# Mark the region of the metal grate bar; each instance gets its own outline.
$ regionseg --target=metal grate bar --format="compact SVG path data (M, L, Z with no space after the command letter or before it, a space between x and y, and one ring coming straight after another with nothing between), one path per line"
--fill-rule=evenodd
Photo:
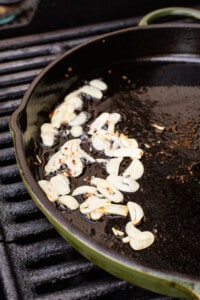
M1 166L9 165L15 162L15 152L13 146L12 148L2 149L0 149L0 162Z
M28 87L28 84L24 84L22 85L15 86L4 88L3 87L0 91L0 100L1 100L5 101L8 96L9 98L12 99L18 98L23 96L26 91Z
M90 272L94 269L94 265L88 261L82 259L82 260L77 262L75 261L68 263L64 263L53 266L49 267L51 268L46 267L44 271L44 269L36 270L31 272L31 280L33 285L36 289L41 286L48 284L53 281L55 285L60 279L61 278L66 281L76 277L76 276L80 276L79 280L81 281L81 274L83 274L83 276L87 276L89 272ZM97 274L97 272L99 271L95 270ZM97 279L97 275L96 273L96 277Z
M68 288L67 291L67 299L74 300L79 300L84 299L88 300L95 299L107 299L114 300L127 299L132 300L136 299L134 296L134 289L136 288L129 289L128 284L122 281L112 280L107 281L103 280L102 281L98 281L92 284L83 284L83 283L78 286L78 288ZM57 291L55 292L51 292L48 296L48 294L43 296L41 295L36 296L35 299L40 300L54 300L65 299L66 294L62 292ZM140 299L145 299L145 297L141 297ZM129 292L132 291L132 293ZM132 296L129 295L132 294Z
M8 130L9 126L8 127L9 120L9 116L5 116L7 117L0 117L0 130L1 132L4 131Z
M15 282L11 273L10 266L8 263L9 259L8 260L8 255L6 252L5 246L1 243L0 244L0 255L1 259L0 268L0 298L3 300L17 300L19 295L17 293L16 282Z
M4 185L0 185L0 194L3 195L3 196L5 200L13 202L14 201L22 201L24 200L24 196L27 196L28 194L23 183L22 182L18 182L16 183Z
M34 242L43 238L45 238L45 233L47 233L52 230L52 226L49 224L47 220L43 218L44 219L36 219L31 221L27 221L25 225L25 223L19 224L21 223L10 225L9 226L9 232L4 232L5 241L8 242L16 241L19 243L24 244Z
M9 184L9 183L11 184L19 181L20 179L20 177L17 165L15 164L16 165L11 165L3 167L0 167L0 173L1 183L4 184Z
M13 144L11 136L9 132L2 132L4 133L0 133L0 148L3 148L12 146Z
M52 238L50 243L49 244L49 240L43 240L39 242L34 243L30 245L26 245L26 252L30 254L27 256L29 257L25 256L23 258L28 270L39 270L50 265L48 260L51 260L51 265L55 265L63 263L82 259L82 256L76 252L73 248L62 239L60 239L57 235L56 238ZM23 249L25 247L19 246ZM25 250L21 252L25 253Z
M24 60L30 58L46 56L53 55L57 55L61 53L64 49L66 50L79 44L89 39L87 38L89 37L83 37L85 38L80 38L66 41L62 41L58 43L50 44L52 43L46 44L41 44L41 42L39 46L26 47L7 51L0 51L0 63L5 63L11 61L23 59Z
M31 82L34 78L34 77L38 75L41 70L42 69L33 69L35 70L30 70L7 75L2 75L1 78L0 87L4 87L8 86L15 85L23 83Z
M41 46L38 46L28 47L11 50L5 51L1 51L0 54L0 62L2 63L10 61L22 59L31 58L38 56L47 56L51 54L55 54L60 52L60 47L56 46L58 45L53 45L53 47L49 47L50 44Z
M16 100L12 101L14 100L9 100L4 102L0 102L0 114L1 116L11 114L19 105L21 100L17 99ZM1 119L2 121L3 123L3 119Z
M27 224L25 223L29 220L36 220L44 218L43 214L41 213L32 200L33 199L29 200L28 200L21 202L12 203L12 205L9 204L11 203L5 203L4 206L6 210L12 218L13 225L14 224Z
M49 63L54 59L57 57L54 55L50 55L43 57L43 56L30 59L14 61L13 63L8 62L0 64L0 75L3 74L13 73L26 70L41 68L45 66Z
M0 41L0 51L6 50L15 49L19 47L21 48L29 46L29 47L35 45L49 43L53 43L70 40L88 36L89 37L124 28L137 25L140 19L139 17L131 18L120 20L95 24L84 26L73 28L66 30L55 31L46 33L38 34L32 36L26 37L28 36L11 39L5 39L2 41Z

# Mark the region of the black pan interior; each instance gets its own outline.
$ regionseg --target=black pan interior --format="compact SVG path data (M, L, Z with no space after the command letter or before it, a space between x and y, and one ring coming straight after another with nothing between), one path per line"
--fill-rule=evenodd
M104 48L106 39L91 47L91 51L97 50L99 59L95 66L95 58L88 59L85 51L78 52L79 56L65 57L44 75L31 96L25 112L21 115L20 121L22 125L24 144L27 160L36 179L43 178L43 167L33 167L36 151L43 159L47 152L43 149L35 150L34 145L39 142L38 138L39 128L42 123L48 120L48 114L63 97L67 93L83 84L89 79L101 77L108 85L109 89L103 102L89 104L88 109L95 117L102 111L118 112L124 117L117 129L137 139L141 148L146 151L142 160L146 171L140 181L140 190L132 195L127 194L126 201L130 199L138 203L143 207L145 214L145 220L140 226L141 230L148 230L153 231L156 237L155 243L149 248L140 252L136 252L130 249L129 245L121 243L112 233L111 227L117 225L120 230L128 220L108 217L99 222L89 222L82 217L79 212L70 212L57 207L66 220L85 233L103 247L109 248L111 252L116 251L146 266L161 270L177 272L195 276L200 276L200 261L199 257L200 239L200 158L199 131L200 109L199 101L200 91L200 61L198 55L194 54L195 49L192 44L188 54L182 54L182 42L177 41L173 47L171 43L175 40L175 34L172 29L165 32L153 30L150 37L146 31L126 34L126 37L117 38L124 46L124 53L115 52L112 45L113 59L111 63L111 49L106 53L109 47ZM84 172L84 176L91 175L104 176L96 165L92 165ZM156 48L150 41L156 34L159 39ZM156 124L164 126L165 130L161 132L151 125ZM80 184L82 177L73 182L74 188ZM141 33L139 41L143 38L144 44L135 44ZM180 28L176 34L179 39L183 33ZM168 47L163 33L168 34ZM55 152L59 147L59 143L50 151ZM145 47L144 53L139 51ZM151 51L151 55L145 55Z

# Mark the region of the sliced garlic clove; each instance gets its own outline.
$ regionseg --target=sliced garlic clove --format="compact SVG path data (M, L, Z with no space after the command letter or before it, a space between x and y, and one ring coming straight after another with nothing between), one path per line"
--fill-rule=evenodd
M110 214L112 215L116 215L126 217L128 214L128 207L126 205L122 205L110 203L109 205L105 206L102 207L97 210L106 215Z
M51 119L51 123L53 126L54 127L59 128L64 124L68 124L71 120L75 118L76 115L74 111L74 107L71 105L70 104L66 105L66 103L62 103L61 105L56 108L53 114Z
M94 79L90 81L89 84L91 86L102 91L106 91L108 87L106 83L99 79Z
M56 134L58 133L57 129L54 128L51 123L44 123L41 127L41 131L47 132L51 133Z
M141 221L144 216L144 212L141 206L134 202L130 202L130 200L127 204L131 220L132 221L134 225L136 225L140 224Z
M130 238L135 237L138 233L142 232L140 230L135 227L132 221L131 221L127 223L125 229L125 231Z
M140 159L143 155L143 151L139 148L131 147L133 148L127 148L123 147L118 149L117 148L114 152L113 150L113 156L116 157L129 157L133 159L136 158L136 159Z
M54 153L50 158L49 160L45 166L45 170L47 173L54 172L60 169L61 165L64 164L64 159L65 159L62 153L60 152L62 151L57 151L59 152Z
M78 98L79 98L80 94L81 96L81 91L79 87L78 89L77 89L70 93L66 95L64 99L64 103L68 104L68 103L73 105L74 107L74 104L70 102L72 101L71 98L75 98L73 97Z
M101 114L90 124L89 128L90 126L89 134L92 134L96 132L101 129L102 129L103 126L108 122L109 118L109 113L105 112Z
M97 186L97 190L106 198L113 202L118 203L122 202L124 197L123 198L123 194L117 189L115 185L114 185L110 182L107 180L99 178L93 179L95 178L92 178L91 183Z
M121 115L117 113L112 113L109 115L109 119L107 123L108 127L107 132L109 132L114 133L115 129L115 125L120 121L121 117Z
M103 94L102 91L90 85L86 85L80 88L81 93L85 94L89 96L94 99L101 100L103 98Z
M119 168L121 163L123 159L122 157L117 157L119 158L115 158L109 159L106 165L106 170L108 174L113 175L118 175L119 171Z
M77 200L73 197L69 195L64 195L62 196L61 196L58 198L58 202L62 204L71 210L76 210L79 206L79 204Z
M94 163L95 161L95 159L90 155L80 148L79 151L79 156L80 158L84 158L88 163Z
M135 235L135 237L131 238L130 239L130 245L132 248L132 249L137 251L145 249L151 245L152 245L155 239L154 235L150 232L148 231L144 231L146 232L141 232Z
M129 137L121 133L119 137L121 146L123 149L123 147L128 148L138 148L138 144L136 140L133 138L127 138Z
M127 237L122 238L122 242L125 243L129 243L130 241L130 240L129 236L125 236Z
M71 156L77 153L79 150L81 142L81 139L77 138L77 139L68 140L68 141L64 143L60 149L61 152L67 156Z
M97 185L101 180L105 180L103 179L98 177L94 177L94 175L91 179L91 184L97 186Z
M164 131L165 127L163 126L162 126L156 124L152 124L152 126L160 132L162 133Z
M74 119L72 119L69 123L70 126L80 126L84 124L88 121L88 113L87 113L83 111L81 112L79 113L81 114L76 115Z
M44 123L41 127L41 137L43 144L50 147L54 145L55 137L58 132L57 129L55 129L51 123Z
M87 214L97 210L98 209L106 206L110 204L110 201L107 199L100 198L96 196L91 196L80 205L80 210L82 214Z
M72 193L72 196L75 196L83 194L91 194L95 195L97 193L97 189L95 187L87 185L85 185L77 187Z
M52 202L54 202L58 199L58 195L50 182L46 180L42 180L38 181L38 183L41 188L46 195L48 199Z
M79 137L83 134L83 130L82 126L73 126L70 131L71 135L74 137Z
M109 159L98 158L97 157L96 162L102 164L107 164L108 160Z
M67 167L71 177L77 177L82 174L83 170L83 166L84 167L82 162L80 158L75 156L68 156L66 160Z
M121 191L126 192L136 192L139 188L139 184L133 179L129 177L126 178L126 177L114 175L110 175L107 177L107 181L108 181L114 185L117 188Z
M121 115L118 113L110 113L109 120L109 121L114 123L117 124L121 119Z
M51 133L46 132L42 132L41 135L42 142L45 146L52 147L54 145L55 139L55 135Z
M74 110L81 110L83 106L83 101L79 96L78 98L78 94L80 94L80 91L76 91L74 95L68 94L70 95L66 96L64 100L67 105L71 105L72 106Z
M90 215L90 219L95 220L93 221L97 221L101 219L103 215L103 213L97 211L93 211L88 215Z
M58 195L66 195L70 193L70 184L69 179L65 176L61 174L57 174L57 175L53 177L50 179L50 183L51 183L54 189Z
M123 173L122 176L126 177L130 177L129 176L133 179L136 180L142 177L142 176L144 172L144 167L141 161L137 159L133 159L131 163L128 167Z
M94 135L93 135L91 139L92 145L96 150L101 151L105 149L105 147L107 147L108 142L106 141L104 136L102 135L96 134Z
M115 236L118 237L123 237L124 236L124 232L115 228L116 227L112 227L112 231Z

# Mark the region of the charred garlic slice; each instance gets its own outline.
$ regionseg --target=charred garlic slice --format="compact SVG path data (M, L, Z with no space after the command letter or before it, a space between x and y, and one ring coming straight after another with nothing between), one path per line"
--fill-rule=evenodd
M84 168L83 159L89 163L93 163L95 160L88 154L82 149L80 148L81 140L79 139L73 139L68 141L61 147L59 151L52 155L52 156L48 162L45 167L45 171L48 173L59 171L62 166L65 166L66 170L69 172L69 176L76 177L77 177L82 174Z

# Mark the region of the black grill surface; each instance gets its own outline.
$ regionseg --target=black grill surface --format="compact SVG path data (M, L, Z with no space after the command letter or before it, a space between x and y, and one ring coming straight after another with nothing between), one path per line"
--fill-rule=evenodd
M92 36L137 24L137 19L127 19L122 21L117 21L71 29L52 32L37 35L27 36L0 41L0 299L12 300L19 299L55 300L62 299L101 299L106 300L117 299L170 299L133 286L110 275L92 264L79 254L59 236L36 206L28 194L20 178L16 163L13 145L8 125L10 115L18 106L30 83L45 65L53 60L60 54Z

